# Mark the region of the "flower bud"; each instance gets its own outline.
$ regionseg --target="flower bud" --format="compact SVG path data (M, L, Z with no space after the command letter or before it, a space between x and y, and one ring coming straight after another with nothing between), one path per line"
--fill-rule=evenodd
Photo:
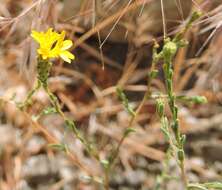
M163 52L164 56L169 58L170 57L174 56L175 55L177 50L177 46L176 43L175 43L171 41L168 42L167 41L163 48Z
M184 156L184 151L181 149L179 149L177 153L178 157L179 160L182 161L184 160L185 154Z

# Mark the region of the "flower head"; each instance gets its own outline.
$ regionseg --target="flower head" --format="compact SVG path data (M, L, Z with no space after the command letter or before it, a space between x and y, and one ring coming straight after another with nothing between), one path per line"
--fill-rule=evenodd
M50 28L45 32L38 32L34 30L32 31L31 35L34 40L39 43L39 47L37 51L40 56L41 54L42 59L47 60L45 59L61 57L63 60L69 63L71 63L71 60L75 58L73 54L68 51L67 51L73 44L71 40L64 40L65 38L65 31L62 31L60 34L56 32L54 32L52 28Z

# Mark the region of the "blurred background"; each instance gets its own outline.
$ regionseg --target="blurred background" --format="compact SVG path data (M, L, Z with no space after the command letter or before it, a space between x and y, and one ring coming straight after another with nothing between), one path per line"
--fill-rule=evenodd
M179 50L174 61L174 87L177 95L203 95L208 99L208 103L203 105L187 104L179 104L179 115L182 132L187 135L187 141L185 146L186 156L186 167L189 180L193 182L222 181L222 31L222 0L164 0L162 6L160 0L33 0L0 0L0 147L0 190L101 190L98 179L93 182L88 179L88 175L102 176L101 166L87 155L83 146L65 127L62 119L56 113L41 117L38 121L31 122L50 103L44 91L40 90L33 98L33 104L26 115L17 109L14 102L23 101L27 93L34 85L36 74L36 51L37 45L30 37L31 30L44 31L51 27L56 31L66 30L66 37L75 42L72 51L76 58L71 64L65 64L60 60L53 60L53 67L49 80L50 89L54 92L62 104L65 114L76 121L77 126L87 139L95 144L98 149L101 158L105 158L119 142L125 129L129 124L130 118L116 94L116 85L122 86L133 108L138 106L146 90L146 81L151 62L153 38L162 44L163 34L163 23L161 7L164 11L166 32L167 36L172 36L182 27L193 10L199 10L204 13L184 37L189 41L189 45ZM161 133L159 119L157 115L154 100L148 100L143 107L133 127L137 130L124 141L110 179L110 189L117 190L145 190L158 188L164 190L182 190L181 181L177 179L180 173L174 158L166 158L168 144ZM152 92L165 92L163 77L161 73L152 83ZM55 150L48 146L52 143L60 143L67 144L70 150L69 154ZM163 171L173 176L169 179L159 177ZM161 62L157 68L161 70Z

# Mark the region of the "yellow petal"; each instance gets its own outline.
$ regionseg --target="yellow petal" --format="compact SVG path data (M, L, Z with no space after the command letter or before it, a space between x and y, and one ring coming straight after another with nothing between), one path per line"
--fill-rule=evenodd
M74 55L68 51L67 51L73 44L71 40L65 40L64 41L66 32L64 31L63 31L60 33L54 32L52 28L49 28L47 31L43 32L32 31L31 35L40 45L38 51L37 49L38 54L42 56L43 59L56 58L60 56L63 60L69 63L70 63L73 58L74 60Z
M49 57L45 55L42 55L42 58L45 60Z
M66 50L70 48L73 44L71 40L67 40L63 41L63 42L61 50Z
M73 54L67 51L64 51L60 52L60 57L65 61L69 63L71 63L71 60L75 58Z
M38 32L34 30L32 30L31 36L33 39L39 43L43 42L42 41L43 34Z
M46 33L47 37L48 36L52 33L53 29L51 28L49 28Z
M59 40L61 43L65 38L66 32L64 31L62 31L60 35Z

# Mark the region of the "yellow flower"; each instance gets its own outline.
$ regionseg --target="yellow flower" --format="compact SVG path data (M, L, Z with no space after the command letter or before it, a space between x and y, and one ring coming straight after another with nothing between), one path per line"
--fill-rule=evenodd
M71 63L71 60L75 58L73 54L68 51L67 51L73 44L71 40L64 40L65 38L65 31L62 31L61 34L54 32L52 28L50 28L45 32L38 32L33 30L31 34L34 40L38 42L40 46L39 47L37 51L40 56L41 54L42 59L45 59L61 57L65 62Z

